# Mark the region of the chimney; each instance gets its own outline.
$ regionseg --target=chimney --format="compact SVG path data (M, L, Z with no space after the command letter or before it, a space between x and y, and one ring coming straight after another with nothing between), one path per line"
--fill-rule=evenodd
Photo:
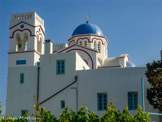
M45 40L45 54L53 54L53 40L49 39L47 40Z

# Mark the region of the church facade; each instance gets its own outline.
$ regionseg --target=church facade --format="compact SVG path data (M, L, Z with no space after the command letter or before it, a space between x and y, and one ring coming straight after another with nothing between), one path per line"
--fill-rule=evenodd
M23 112L34 113L33 107L38 99L40 105L49 110L58 117L65 107L71 108L76 111L84 104L87 106L89 110L93 111L99 115L103 114L105 112L110 101L112 99L117 110L123 110L125 106L128 106L130 113L135 115L138 105L145 104L145 111L149 112L153 112L153 108L148 102L146 98L146 90L149 86L145 75L146 67L135 67L133 63L130 60L128 54L122 54L118 57L108 57L108 40L104 35L102 31L98 26L87 21L86 23L80 25L75 29L67 43L55 44L51 39L45 40L45 33L44 20L35 12L28 13L12 14L10 24L10 37L8 57L8 74L7 97L6 114L9 114L13 116L20 116ZM141 78L144 82L144 103L142 103L142 99Z

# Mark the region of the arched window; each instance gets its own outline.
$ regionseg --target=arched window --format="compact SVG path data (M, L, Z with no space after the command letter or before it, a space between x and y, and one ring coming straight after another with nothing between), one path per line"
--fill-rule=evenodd
M96 51L96 41L94 41L94 48Z
M40 40L38 35L37 34L37 50L41 55L42 51L42 38L40 36Z
M84 42L85 47L87 47L87 41Z
M28 50L28 33L24 33L24 50Z
M16 33L16 51L21 51L22 49L22 41L20 37L20 36L19 32L17 35Z
M98 42L98 51L100 54L101 50L101 44L102 43Z
M80 40L79 45L82 45L82 41L81 42Z

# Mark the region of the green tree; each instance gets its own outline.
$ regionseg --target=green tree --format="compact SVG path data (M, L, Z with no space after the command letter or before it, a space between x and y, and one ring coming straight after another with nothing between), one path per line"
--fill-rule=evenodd
M147 89L147 98L150 104L153 105L154 108L160 110L158 111L162 112L162 61L153 61L152 63L148 63L147 66L146 76L147 76L149 84L150 82L151 87Z

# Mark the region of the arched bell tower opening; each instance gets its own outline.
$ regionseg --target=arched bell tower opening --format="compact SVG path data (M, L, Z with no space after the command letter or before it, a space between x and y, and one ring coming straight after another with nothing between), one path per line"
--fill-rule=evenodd
M41 55L42 53L42 38L40 36L40 39L38 35L37 37L37 50Z
M24 33L24 51L27 51L28 49L28 33Z
M16 52L23 51L27 51L28 49L28 33L24 33L24 34L23 38L20 37L20 33L17 33L16 36Z
M22 39L20 37L20 33L17 33L16 36L16 51L21 51L22 49Z

